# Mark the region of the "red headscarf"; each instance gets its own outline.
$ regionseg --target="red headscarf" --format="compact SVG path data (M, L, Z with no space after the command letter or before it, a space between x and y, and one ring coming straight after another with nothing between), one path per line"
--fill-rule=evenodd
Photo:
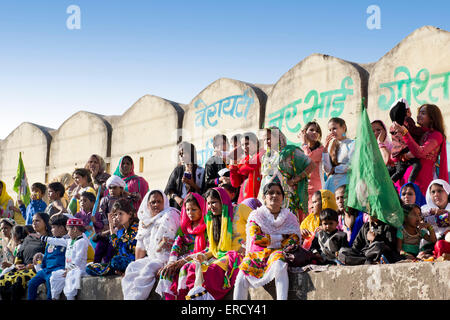
M195 253L199 252L205 249L206 245L206 240L205 235L206 225L204 219L204 217L207 211L206 202L202 196L196 193L189 193L196 199L197 203L201 210L202 216L197 226L193 228L191 221L187 215L186 210L186 202L187 196L182 204L180 222L181 226L181 230L185 235L189 234L191 235L195 235L195 239L194 252Z

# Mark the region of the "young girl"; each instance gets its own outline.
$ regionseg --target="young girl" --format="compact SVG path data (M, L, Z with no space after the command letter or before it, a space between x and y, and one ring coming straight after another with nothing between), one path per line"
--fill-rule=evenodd
M415 204L407 204L403 206L405 217L403 226L397 230L397 248L400 253L405 259L412 260L427 258L427 255L422 253L419 256L420 241L422 238L430 242L435 243L436 241L436 235L432 226L428 223L421 223L421 214L420 207Z
M408 182L401 187L399 194L403 204L416 204L420 207L419 208L426 204L426 200L422 193L421 192L419 186L414 183L410 182Z
M387 134L387 130L385 125L383 121L379 120L375 120L371 122L372 129L376 139L378 143L379 149L382 155L385 165L389 165L388 164L390 160L390 155L392 147L392 144Z
M320 212L326 208L330 208L336 211L338 210L335 197L333 193L328 190L320 190L315 192L312 198L312 207L313 211L303 220L300 226L300 231L303 241L303 247L307 249L309 248L316 232L320 226Z
M311 158L311 159L316 165L315 169L311 173L309 180L308 187L308 194L309 198L308 205L308 211L311 211L312 207L312 197L315 192L323 188L324 184L324 175L322 165L322 155L324 148L321 142L322 132L319 124L315 121L311 121L306 124L299 134L299 138L302 145L302 149L306 155Z
M67 209L73 216L80 211L80 203L79 201L82 193L86 191L90 192L96 196L96 192L92 186L92 182L91 178L90 173L87 169L79 168L74 171L72 175L76 185L78 186L73 190L71 199Z
M123 274L130 262L135 260L136 237L138 230L138 221L136 217L133 204L128 199L119 199L114 204L111 212L108 217L109 218L110 234L110 240L116 253L108 264L100 263L87 264L86 271L89 275L96 276L102 276L115 274ZM113 218L117 218L120 229L114 226Z
M204 219L206 212L206 203L202 196L196 193L190 193L185 199L182 207L180 220L181 226L171 250L170 257L167 265L160 270L160 280L155 291L162 296L165 295L166 300L171 300L176 299L178 282L178 274L180 270L186 263L192 259L191 255L200 252L206 248L207 244L206 225Z
M326 138L322 159L325 171L328 176L324 188L334 193L337 187L341 185L347 184L347 172L354 149L354 140L346 138L347 127L345 121L340 118L331 118L328 123L329 134Z

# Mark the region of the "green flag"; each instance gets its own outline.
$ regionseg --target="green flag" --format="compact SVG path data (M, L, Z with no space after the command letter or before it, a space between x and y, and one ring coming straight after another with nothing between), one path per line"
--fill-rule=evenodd
M390 225L398 228L402 225L404 217L399 198L384 162L376 139L369 120L366 109L362 103L360 119L357 130L357 135L355 143L355 150L350 163L350 170L348 174L348 197L347 206L366 212L378 219Z
M27 207L30 202L30 190L29 188L25 170L21 155L21 151L19 154L19 160L17 172L16 177L14 184L13 189L17 194L18 192L19 197L25 205Z

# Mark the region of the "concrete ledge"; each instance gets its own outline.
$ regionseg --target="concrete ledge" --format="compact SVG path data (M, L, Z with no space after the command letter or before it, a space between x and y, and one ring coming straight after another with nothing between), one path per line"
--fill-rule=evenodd
M450 261L439 262L401 263L385 265L341 266L329 266L328 270L320 272L300 272L292 270L289 275L290 281L288 300L450 300ZM95 277L82 277L82 285L76 300L122 300L121 276ZM250 290L250 300L272 300L276 298L274 281L264 287ZM39 287L39 299L46 299L45 283ZM153 289L148 300L161 300L160 296ZM225 300L232 300L232 290L225 298Z
M319 272L310 271L305 273L290 272L290 286L288 296L289 300L450 300L450 261L440 262L400 263L385 265L341 266L330 266L327 271ZM250 289L250 300L271 300L276 298L274 281L262 288Z

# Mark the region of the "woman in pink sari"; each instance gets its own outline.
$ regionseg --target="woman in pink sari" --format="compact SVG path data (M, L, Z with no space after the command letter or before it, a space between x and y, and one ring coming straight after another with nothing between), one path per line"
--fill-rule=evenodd
M138 210L142 200L148 192L149 188L147 181L142 177L135 175L134 170L134 164L132 158L127 155L121 158L117 167L114 173L116 175L123 179L126 184L124 191L128 193L132 200L134 206L136 210Z
M422 167L415 181L415 183L419 186L422 193L426 194L427 188L433 179L438 178L447 181L449 180L447 161L446 138L443 118L440 109L436 105L430 104L425 104L418 108L417 122L425 132L421 140L420 145L416 143L408 131L405 126L399 124L394 122L394 128L403 134L403 139L414 156L420 159ZM437 174L435 165L438 160L439 156L439 174Z

